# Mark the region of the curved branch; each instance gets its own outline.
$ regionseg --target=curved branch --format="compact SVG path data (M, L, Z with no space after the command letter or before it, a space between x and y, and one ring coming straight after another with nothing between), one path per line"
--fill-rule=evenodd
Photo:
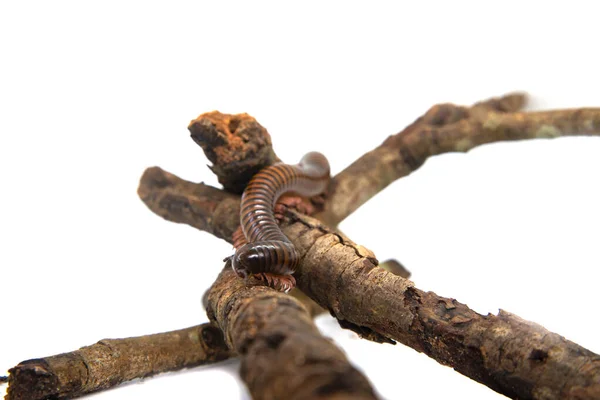
M590 108L536 112L516 112L524 105L525 98L524 94L514 94L478 103L469 108L446 104L437 105L398 134L388 137L380 146L365 154L333 178L324 210L315 216L331 226L335 226L367 201L394 181L415 171L431 156L452 152L466 152L477 146L493 142L543 138L553 138L572 135L600 135L600 108Z

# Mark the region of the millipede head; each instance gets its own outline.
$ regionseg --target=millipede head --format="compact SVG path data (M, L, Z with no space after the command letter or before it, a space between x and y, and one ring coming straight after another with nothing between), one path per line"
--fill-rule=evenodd
M246 244L236 250L235 254L231 257L231 261L232 267L238 276L245 279L252 273L258 269L259 261L259 257L256 252L254 248L250 244Z

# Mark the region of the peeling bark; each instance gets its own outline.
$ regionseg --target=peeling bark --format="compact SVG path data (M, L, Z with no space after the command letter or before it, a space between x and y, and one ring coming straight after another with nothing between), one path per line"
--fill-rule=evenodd
M341 321L349 321L351 329L358 326L357 334L370 330L380 335L400 342L413 348L504 395L514 398L559 399L564 398L595 399L600 397L600 356L540 326L503 311L496 315L480 315L457 301L415 288L412 282L382 270L369 252L323 227L319 221L304 216L296 215L283 232L292 240L303 260L301 267L296 275L298 287Z

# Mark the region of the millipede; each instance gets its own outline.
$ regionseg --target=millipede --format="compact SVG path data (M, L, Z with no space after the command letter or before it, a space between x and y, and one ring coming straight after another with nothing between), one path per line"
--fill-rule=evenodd
M280 163L262 169L251 179L242 196L240 212L240 223L245 240L233 240L243 245L236 248L235 254L231 258L231 264L236 274L244 279L251 275L277 289L287 291L295 286L295 280L293 276L299 261L299 257L294 246L278 226L274 213L274 207L279 197L284 193L291 191L303 196L315 196L325 191L330 179L330 166L325 156L318 152L310 152L303 156L298 164L292 165Z

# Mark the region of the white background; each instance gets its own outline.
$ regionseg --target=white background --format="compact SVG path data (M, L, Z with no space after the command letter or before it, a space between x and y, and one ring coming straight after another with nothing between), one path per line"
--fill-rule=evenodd
M555 6L548 3L409 2L405 5L309 2L294 7L277 3L230 4L127 2L3 1L0 6L0 249L1 287L0 369L4 371L22 360L70 351L103 338L136 336L187 327L207 320L199 300L231 252L228 244L187 226L166 222L149 211L135 194L144 168L157 165L188 180L217 184L199 147L188 137L187 123L201 113L215 109L229 113L249 112L270 131L278 156L293 163L309 150L327 153L335 173L441 101L466 104L519 89L531 93L530 110L600 105L597 11L591 2ZM492 144L465 154L448 154L431 159L416 173L395 183L346 220L340 228L354 240L374 250L381 261L395 256L412 271L417 287L460 300L482 314L503 309L539 323L593 351L600 352L597 315L600 221L600 137ZM379 345L357 339L353 333L339 329L330 317L321 317L317 323L369 377L383 398L497 399L503 397L404 346ZM225 399L249 398L235 376L239 364L232 362L159 376L95 395L99 399L199 399L211 393Z

